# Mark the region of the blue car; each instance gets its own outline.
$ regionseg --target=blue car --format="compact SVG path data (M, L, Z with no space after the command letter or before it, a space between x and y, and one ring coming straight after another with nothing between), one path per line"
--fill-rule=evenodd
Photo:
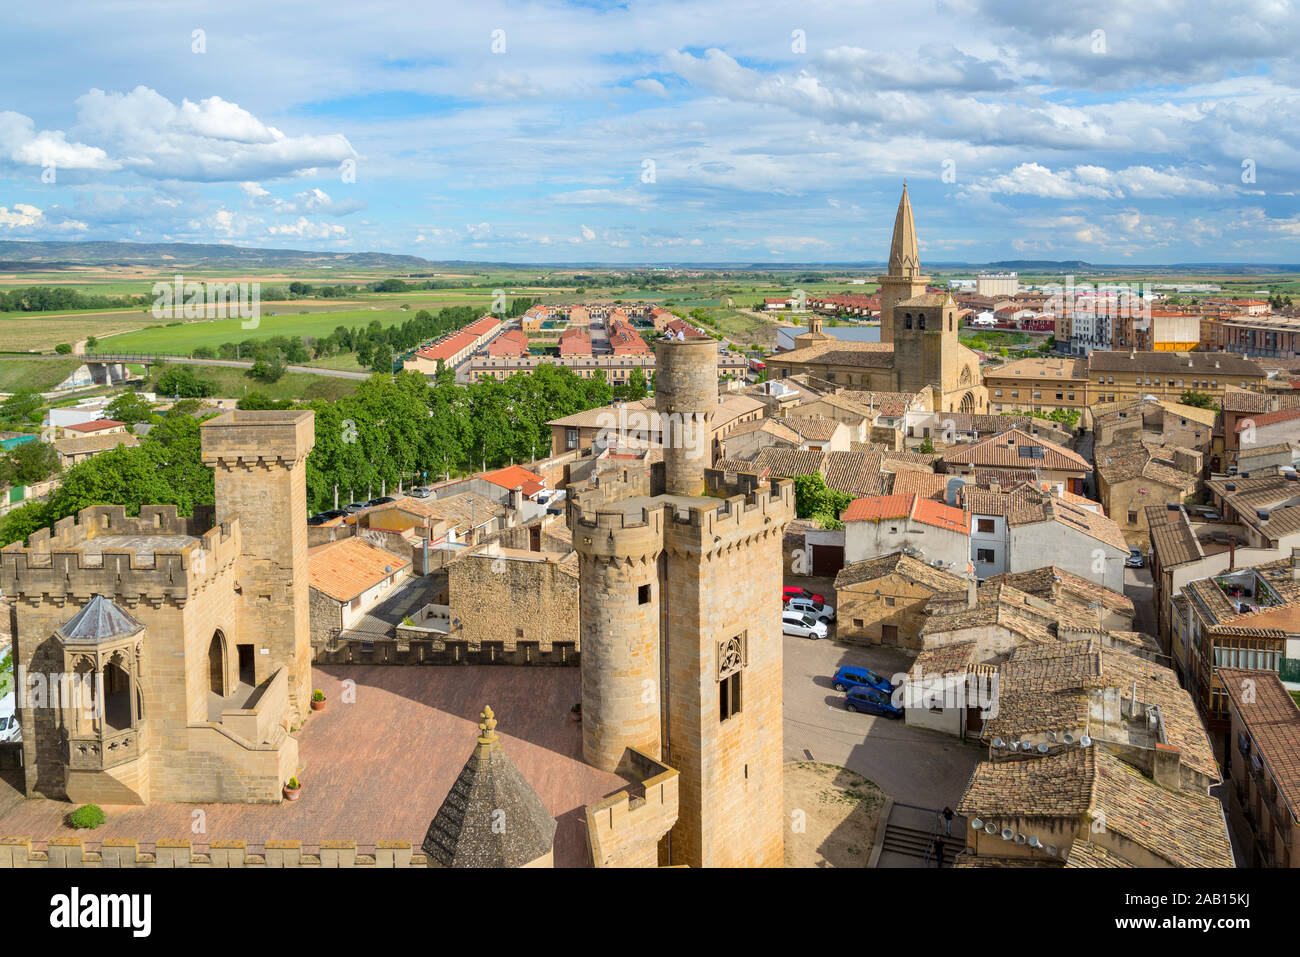
M838 669L833 678L833 685L836 691L843 692L853 688L870 688L882 692L887 696L893 692L894 686L888 681L877 673L865 668L844 666Z
M845 709L851 712L858 712L893 718L902 718L904 714L903 709L895 706L889 696L873 688L863 687L857 687L848 691L845 697Z

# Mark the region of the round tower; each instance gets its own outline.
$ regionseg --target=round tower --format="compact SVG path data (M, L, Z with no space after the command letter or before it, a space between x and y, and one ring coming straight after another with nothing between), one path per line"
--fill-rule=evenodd
M626 516L622 510L601 508L594 516L579 512L572 527L574 546L579 556L579 609L581 664L583 753L588 764L614 772L628 747L635 748L658 760L660 756L661 713L659 556L663 546L663 510L650 508L635 516Z
M699 496L705 492L704 470L712 464L712 440L711 423L719 400L717 366L718 344L709 336L688 339L662 339L656 346L655 408L659 418L665 466L665 492L676 495Z

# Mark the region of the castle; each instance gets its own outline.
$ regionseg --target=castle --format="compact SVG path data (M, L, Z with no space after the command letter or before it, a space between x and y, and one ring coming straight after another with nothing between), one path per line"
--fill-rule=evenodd
M278 802L284 781L298 772L297 740L288 733L309 709L311 659L307 575L305 460L314 443L314 412L236 411L210 419L200 426L202 461L215 471L215 504L182 518L174 506L143 506L138 517L127 517L122 506L93 506L0 551L0 584L11 601L25 795L107 804L163 802Z
M675 770L680 803L677 819L664 839L652 832L633 839L658 841L658 863L695 866L781 866L783 859L782 718L781 538L794 513L793 484L786 480L734 488L720 486L722 474L710 469L710 420L718 403L716 341L704 338L658 342L656 403L664 449L664 462L602 475L594 487L571 493L568 520L579 562L583 753L587 762L611 772L649 763Z
M775 376L812 375L846 388L867 391L918 393L928 388L934 391L934 412L987 413L988 397L980 376L978 355L959 343L955 303L947 293L927 293L927 276L921 275L915 223L905 184L894 223L887 274L879 276L881 342L875 343L840 341L823 331L822 319L815 315L810 319L809 331L796 337L793 351L772 356L768 362Z

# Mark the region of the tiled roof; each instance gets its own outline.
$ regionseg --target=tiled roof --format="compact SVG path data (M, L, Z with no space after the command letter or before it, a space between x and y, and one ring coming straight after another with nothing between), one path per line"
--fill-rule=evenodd
M977 647L977 641L953 643L938 647L923 649L909 668L909 673L922 676L965 674L974 662L974 653Z
M72 431L79 432L92 432L112 428L123 428L126 423L115 420L104 418L63 426L62 428Z
M1046 600L1074 600L1083 604L1098 601L1103 607L1133 616L1136 607L1130 598L1066 570L1053 565L1027 571L998 575L987 579L986 584L1007 583L1024 592Z
M409 560L396 556L360 538L353 536L309 549L310 587L338 601L349 601L411 564Z
M73 455L100 452L121 445L131 447L139 445L140 441L135 435L125 432L117 432L98 435L59 439L51 443L61 455Z
M950 531L965 533L969 532L969 516L960 508L947 505L930 499L916 498L912 513L912 520L928 525Z
M1300 821L1300 711L1276 672L1223 668L1217 668L1224 687L1254 744L1254 751L1271 776L1296 821Z
M780 418L779 422L795 432L804 440L823 441L830 441L839 429L843 428L843 424L834 419L823 416L786 415Z
M1276 407L1271 397L1265 394L1230 386L1225 389L1222 401L1222 408L1226 412L1264 413Z
M826 453L822 463L822 473L829 488L855 496L880 494L882 490L881 460L879 454L859 451L832 451Z
M764 469L777 478L819 474L825 454L824 452L787 448L768 447L760 450L751 464L757 469Z
M914 494L923 498L944 501L946 496L947 483L954 477L949 475L910 470L893 472L889 494Z
M892 343L841 342L836 340L818 342L795 349L774 359L779 364L783 362L833 366L848 366L878 368L892 368L894 361L894 349Z
M965 580L897 551L892 554L844 566L835 578L835 586L837 590L876 580L887 575L896 574L914 583L919 584L937 593L964 588Z
M526 497L533 495L546 487L542 477L520 466L514 465L483 474L482 479L495 485L511 490L521 486Z
M841 514L841 520L845 522L856 521L877 521L910 517L916 499L916 495L889 495L863 498L853 501Z
M1110 485L1141 478L1187 493L1194 491L1198 483L1196 476L1178 470L1155 460L1153 447L1141 442L1127 442L1097 447L1094 454L1097 473Z
M1029 434L1019 429L1013 429L976 442L949 448L942 457L945 463L992 467L1006 467L1027 469L1079 471L1086 472L1091 470L1091 465L1079 454L1047 440ZM1019 454L1022 448L1042 448L1042 458Z
M1204 554L1183 509L1171 510L1164 506L1152 505L1145 508L1151 542L1155 550L1162 569L1201 559Z
M1016 761L982 762L975 770L956 810L968 817L979 816L994 823L1000 818L1047 817L1104 821L1105 829L1129 840L1175 867L1234 867L1234 862L1219 801L1206 795L1175 791L1159 786L1108 752L1094 747L1072 749L1043 757Z
M1070 868L1133 868L1135 865L1101 845L1088 841L1076 840L1073 844L1064 866Z
M1236 431L1244 431L1252 425L1256 427L1262 427L1282 422L1300 419L1300 408L1290 408L1257 414L1238 421Z
M1236 376L1250 378L1264 378L1264 372L1257 363L1240 355L1229 353L1126 351L1094 351L1087 358L1089 374L1099 373L1182 374L1188 376L1216 374L1220 377Z

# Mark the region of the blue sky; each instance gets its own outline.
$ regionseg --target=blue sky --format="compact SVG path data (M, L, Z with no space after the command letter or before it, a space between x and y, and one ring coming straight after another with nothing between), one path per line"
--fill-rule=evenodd
M846 262L883 260L901 181L910 183L924 260L979 262L1006 259L1083 259L1095 262L1300 262L1300 60L1300 13L1286 0L1219 3L1004 0L945 0L904 4L741 0L638 3L422 3L79 2L9 9L0 87L0 239L179 241L409 253L429 258L529 262Z

